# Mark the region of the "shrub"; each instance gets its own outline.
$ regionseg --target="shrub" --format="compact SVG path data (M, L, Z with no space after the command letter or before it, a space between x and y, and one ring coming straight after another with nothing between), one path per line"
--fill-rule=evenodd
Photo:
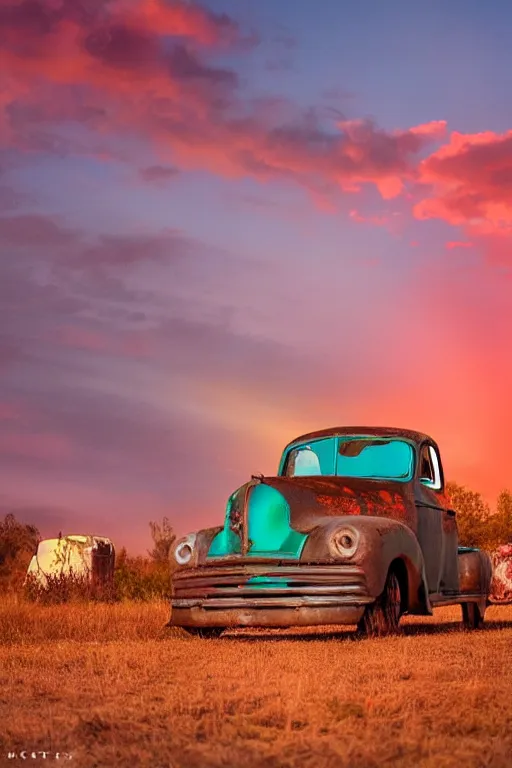
M3 592L10 592L17 591L21 588L31 559L37 547L40 537L39 531L35 526L22 523L16 520L14 514L6 514L3 520L0 520L0 587Z
M88 575L70 573L72 574L50 574L46 576L46 583L42 583L32 575L28 576L24 585L24 596L30 601L50 605L61 604L71 602L87 602L92 601L113 602L116 598L115 589L113 583L99 583L91 580Z
M168 560L162 561L157 561L143 557L130 557L124 548L118 555L114 576L114 588L117 599L124 600L149 600L157 598L166 599L170 597L171 583L171 572Z

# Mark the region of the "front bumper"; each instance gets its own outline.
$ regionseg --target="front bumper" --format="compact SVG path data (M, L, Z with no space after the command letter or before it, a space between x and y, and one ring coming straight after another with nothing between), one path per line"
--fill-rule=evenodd
M364 571L357 566L343 565L278 565L274 563L258 564L237 564L228 563L185 569L173 575L173 588L171 625L187 627L267 627L306 626L328 624L356 624L362 616L366 605L375 600L368 593Z

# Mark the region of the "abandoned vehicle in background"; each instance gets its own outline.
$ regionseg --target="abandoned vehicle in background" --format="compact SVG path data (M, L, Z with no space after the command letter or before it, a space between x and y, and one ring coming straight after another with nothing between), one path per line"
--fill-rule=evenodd
M90 535L69 535L53 539L47 539L40 541L28 567L26 583L31 583L44 590L51 589L57 582L67 579L72 579L96 587L104 587L112 585L114 577L115 554L114 545L108 538Z
M201 530L184 537L171 549L174 566L170 624L202 636L217 636L226 628L328 625L355 625L368 636L395 633L403 614L432 615L434 607L461 604L464 626L475 630L483 621L486 608L491 600L492 563L488 554L475 548L459 546L456 517L444 493L444 477L439 448L434 440L422 433L404 429L365 427L339 427L306 434L286 445L276 477L254 476L229 497L223 526Z

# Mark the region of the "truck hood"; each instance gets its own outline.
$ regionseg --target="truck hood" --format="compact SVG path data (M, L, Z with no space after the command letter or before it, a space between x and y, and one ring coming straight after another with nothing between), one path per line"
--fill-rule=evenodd
M223 529L215 536L208 553L208 558L243 553L252 556L262 556L299 558L307 537L315 528L328 522L329 518L359 515L382 516L414 525L415 506L410 483L337 477L292 477L255 477L232 494L228 501Z
M317 526L320 518L328 516L366 515L391 517L410 524L414 522L414 500L410 483L342 477L264 477L261 482L277 490L287 500L290 510L290 523L292 528L298 531L307 533Z

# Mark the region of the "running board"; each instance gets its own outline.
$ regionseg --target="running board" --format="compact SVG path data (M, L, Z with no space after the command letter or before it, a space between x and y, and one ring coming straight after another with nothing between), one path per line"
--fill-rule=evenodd
M462 593L442 594L437 593L429 595L429 599L433 608L443 606L458 605L467 602L478 602L482 600L487 600L487 595L480 593Z

